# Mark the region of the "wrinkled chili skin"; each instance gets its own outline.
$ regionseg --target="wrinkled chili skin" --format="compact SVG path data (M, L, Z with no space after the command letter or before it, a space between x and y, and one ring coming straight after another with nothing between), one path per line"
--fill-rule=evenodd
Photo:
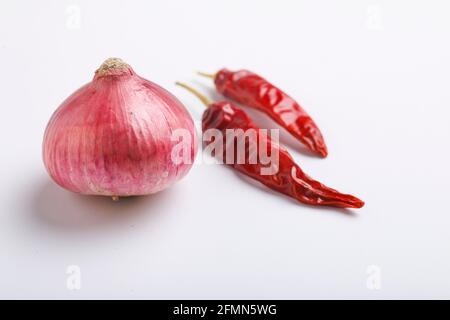
M247 70L241 70L234 72L223 69L216 73L214 80L217 90L225 96L245 105L255 108L265 113L299 140L308 148L312 151L326 158L328 152L324 139L318 127L313 120L297 102L285 93L260 76Z
M226 146L226 129L241 129L245 131L249 129L253 129L257 130L256 143L259 146L260 139L265 139L267 143L267 148L273 152L278 152L279 156L278 170L273 175L262 175L260 170L263 165L259 161L255 164L250 164L248 158L251 151L249 150L250 141L245 143L245 152L246 160L244 164L234 163L229 165L240 172L260 182L273 190L277 191L298 200L303 203L311 205L322 205L349 208L359 208L363 206L364 202L353 196L341 193L322 184L306 175L294 161L288 151L274 142L266 135L261 133L245 112L231 103L225 101L213 103L204 111L202 119L202 129L204 134L209 129L216 129L221 131L223 139L223 145ZM216 155L224 164L230 148L224 148L222 154Z

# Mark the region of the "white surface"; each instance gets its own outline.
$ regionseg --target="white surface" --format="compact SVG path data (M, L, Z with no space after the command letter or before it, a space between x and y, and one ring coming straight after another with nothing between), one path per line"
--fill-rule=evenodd
M187 1L9 1L0 3L1 118L0 215L0 298L407 298L450 298L450 212L448 202L450 187L450 125L449 1ZM212 72L222 67L247 68L260 73L299 100L322 127L331 154L324 160L290 149L304 170L319 180L342 191L355 194L366 201L366 207L349 215L337 210L308 207L246 183L232 171L217 165L196 165L186 178L169 190L153 196L115 203L107 199L78 196L59 188L49 179L41 160L42 135L48 119L62 100L90 79L101 62L110 55L124 58L139 74L162 85L179 97L198 120L203 107L193 96L174 85L175 80L187 81L212 96L212 83L193 74L197 70ZM68 265L81 267L81 290L69 290L66 286ZM371 264L381 269L381 288L372 291L367 285ZM285 134L282 140L292 146L299 146ZM80 25L75 16L80 9Z

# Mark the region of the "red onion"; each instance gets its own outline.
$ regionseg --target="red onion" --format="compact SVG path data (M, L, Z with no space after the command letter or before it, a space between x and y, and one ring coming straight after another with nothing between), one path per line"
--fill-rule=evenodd
M116 58L112 58L105 61L95 73L93 80L79 89L65 100L52 116L45 131L43 146L43 157L46 168L51 177L62 187L77 193L110 196L116 199L120 196L142 195L154 193L166 188L187 174L192 165L197 149L197 137L192 118L178 99L161 87L137 75L129 65Z

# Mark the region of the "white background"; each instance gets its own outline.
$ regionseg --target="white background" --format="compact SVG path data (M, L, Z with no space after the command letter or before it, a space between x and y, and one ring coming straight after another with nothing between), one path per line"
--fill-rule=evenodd
M441 1L147 1L10 1L0 1L1 164L0 169L0 298L297 298L450 298L450 204L450 162L450 89L449 1ZM47 120L63 99L92 78L94 70L110 56L122 57L141 75L167 88L183 101L197 120L204 108L194 97L173 84L177 80L187 81L211 97L218 99L209 80L196 77L195 70L213 72L221 68L245 68L258 72L299 100L319 124L326 138L330 154L326 160L310 156L284 132L282 139L306 173L334 188L354 194L366 201L365 208L350 213L340 210L309 207L249 183L221 165L195 165L187 177L168 190L152 196L114 203L109 199L75 195L55 185L45 171L41 157L41 143ZM67 268L73 264L81 269L81 290L69 290ZM260 125L273 126L255 113L250 111ZM378 274L380 282L370 283Z

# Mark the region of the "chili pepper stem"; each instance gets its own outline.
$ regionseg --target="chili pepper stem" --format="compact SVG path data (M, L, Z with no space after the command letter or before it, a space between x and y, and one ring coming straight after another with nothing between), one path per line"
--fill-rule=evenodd
M214 79L216 75L216 74L205 73L203 72L198 71L197 74L202 76L205 77Z
M184 88L193 94L207 107L211 104L211 101L205 96L193 88L185 84L180 82L176 82L176 85L180 86Z

